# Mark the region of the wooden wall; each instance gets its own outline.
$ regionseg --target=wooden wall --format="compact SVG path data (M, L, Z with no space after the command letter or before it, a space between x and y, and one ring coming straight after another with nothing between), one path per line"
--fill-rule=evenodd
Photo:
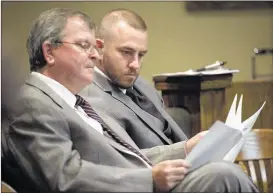
M235 95L237 93L239 97L242 93L243 95L242 121L248 118L260 108L264 101L267 101L257 120L253 128L273 128L273 80L258 80L256 81L252 81L234 82L231 87L226 89L225 107L223 116L226 117Z
M213 123L218 120L225 122L232 103L236 94L238 98L237 104L238 104L240 96L243 95L242 122L251 116L261 107L264 102L266 103L254 125L253 128L269 128L273 129L273 80L262 80L235 82L232 81L232 76L196 77L187 77L179 76L175 77L161 76L156 76L154 79L156 89L161 91L162 96L166 106L170 108L175 107L183 108L188 111L190 115L191 127L187 133L191 133L191 137L200 131L209 129Z

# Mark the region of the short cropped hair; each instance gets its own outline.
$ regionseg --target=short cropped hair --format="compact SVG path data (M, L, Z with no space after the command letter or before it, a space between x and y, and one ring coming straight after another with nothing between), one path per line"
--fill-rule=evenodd
M143 18L140 16L135 12L131 10L125 9L114 9L107 13L103 18L98 28L97 34L99 38L104 38L109 27L109 26L114 24L122 20L123 21L136 30L147 31L147 26Z

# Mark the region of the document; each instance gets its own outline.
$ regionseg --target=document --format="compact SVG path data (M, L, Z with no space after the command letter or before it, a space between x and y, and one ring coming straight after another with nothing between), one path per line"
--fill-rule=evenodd
M237 69L230 69L222 68L218 68L218 69L202 71L198 72L191 69L187 71L183 72L168 73L164 73L155 75L153 76L197 76L214 75L227 74L236 73L240 71Z
M244 143L244 139L246 134L250 132L258 117L266 102L264 102L260 108L253 115L243 122L241 120L243 96L241 95L238 105L238 107L236 110L237 99L237 95L236 93L225 123L217 121L211 126L208 132L196 146L191 151L186 158L187 161L192 164L190 171L194 170L199 167L210 162L213 162L223 160L234 162L242 147Z
M167 77L174 76L205 76L214 75L227 74L236 73L240 71L237 69L229 69L222 66L227 62L218 61L214 62L216 63L210 64L202 68L194 70L191 69L183 72L168 73L164 73L153 75L154 76L169 76Z

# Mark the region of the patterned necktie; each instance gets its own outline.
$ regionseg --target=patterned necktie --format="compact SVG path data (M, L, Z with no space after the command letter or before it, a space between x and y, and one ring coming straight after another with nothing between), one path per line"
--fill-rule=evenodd
M89 103L80 96L78 95L76 95L76 106L80 106L85 112L88 116L94 119L99 122L102 126L105 132L111 136L114 140L122 145L136 154L144 160L151 166L152 166L152 163L141 153L136 149L129 144L121 138L112 130L108 127L105 123L94 110Z

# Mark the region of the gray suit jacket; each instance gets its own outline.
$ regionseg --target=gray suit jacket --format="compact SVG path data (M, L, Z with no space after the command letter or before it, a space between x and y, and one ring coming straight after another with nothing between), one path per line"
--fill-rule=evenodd
M19 98L9 110L8 119L3 121L2 128L2 152L8 163L12 163L15 169L20 176L16 176L18 180L23 181L24 187L26 192L33 190L41 192L89 192L94 191L105 192L116 191L153 192L153 185L151 169L146 166L138 157L127 152L126 148L120 145L113 140L102 135L83 121L74 110L43 82L34 76L30 75L20 92ZM176 159L184 157L183 142L169 146L160 146L150 149L142 150L143 154L147 156L154 164L167 159ZM125 131L116 121L109 117L102 114L104 121L122 138L136 148L136 144L132 141ZM16 190L16 182L14 186Z
M140 148L150 148L158 145L171 144L174 142L179 142L187 139L186 135L184 134L182 130L165 110L162 99L154 88L151 86L143 79L139 77L133 86L138 89L152 101L157 109L168 123L168 128L164 130L164 126L160 120L143 110L137 105L133 101L111 82L100 74L96 72L93 75L93 83L86 87L80 94L84 98L91 103L96 111L107 114L117 120L122 127L126 129L127 132L138 146ZM170 129L172 133L170 139L165 134Z

